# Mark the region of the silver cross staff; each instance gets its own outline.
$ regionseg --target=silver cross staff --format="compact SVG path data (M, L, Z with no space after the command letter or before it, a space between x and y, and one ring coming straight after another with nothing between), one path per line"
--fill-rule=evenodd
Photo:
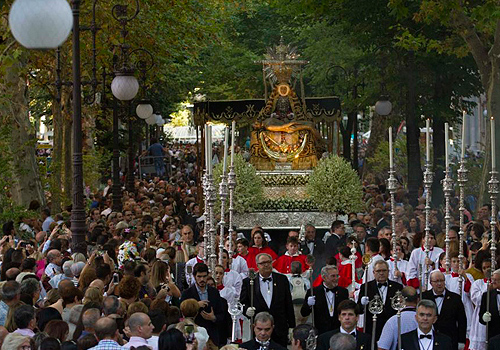
M371 350L376 350L375 346L376 342L375 340L376 336L376 329L377 315L383 313L384 303L382 300L379 295L375 295L373 299L369 302L368 307L368 309L373 315L372 340L371 341ZM367 316L365 313L365 317Z
M236 327L239 316L243 314L243 305L239 302L235 302L237 303L230 303L228 312L231 316L232 320L232 331L231 342L234 343L236 342Z
M391 307L395 310L397 311L398 329L398 350L401 350L401 314L402 310L406 307L406 298L403 296L401 291L397 291L394 297L391 298Z

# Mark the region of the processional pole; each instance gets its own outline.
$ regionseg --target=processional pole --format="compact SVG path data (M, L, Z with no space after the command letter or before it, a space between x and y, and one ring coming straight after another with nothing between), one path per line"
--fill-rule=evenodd
M426 161L423 184L426 191L425 219L425 248L426 259L428 259L430 254L430 227L431 193L431 188L433 181L433 174L431 170L430 157L430 119L426 119ZM425 264L425 273L422 279L421 284L421 290L423 291L427 290L428 281L429 275L429 265Z
M402 350L401 333L402 333L401 320L401 314L403 309L405 309L406 305L406 298L403 296L401 291L396 291L395 296L391 298L391 306L396 312L397 310L398 338L398 350Z
M459 267L462 272L464 269L464 252L463 248L464 236L464 230L463 232L464 223L465 199L464 201L465 190L465 186L468 180L467 177L467 170L465 166L465 143L466 117L466 113L467 112L463 111L462 132L462 144L460 164L458 171L459 197L459 211L460 219L459 242ZM460 296L462 296L462 289L464 281L462 274L459 277L459 284Z
M390 193L391 203L391 220L392 236L391 234L394 263L395 271L399 270L397 266L398 260L398 256L396 250L397 243L396 230L395 204L395 194L397 187L397 181L395 175L393 157L393 148L392 127L389 127L389 146L390 166L388 184L388 189Z
M206 262L209 267L210 273L214 275L216 262L216 244L215 240L216 230L214 210L216 195L212 170L212 127L209 125L206 126L206 162L207 168L206 173L205 200L207 204L205 223L205 230L209 230L204 232Z
M233 119L232 123L231 134L231 158L228 177L229 201L229 238L230 236L229 245L229 254L231 258L234 253L233 238L234 231L233 226L234 204L234 192L236 185L236 175L234 169L234 156L235 148L234 150L235 142L235 135L236 123Z
M223 265L224 236L225 224L226 226L225 217L226 202L228 195L228 185L227 166L228 144L229 131L227 127L225 129L224 143L224 147L223 170L221 176L221 181L219 187L219 194L221 202L221 212L220 210L221 219L219 223L220 227L219 246L219 265ZM231 261L233 255L229 255L229 261ZM229 268L232 264L229 262Z
M446 274L450 273L451 264L450 259L450 240L449 235L451 214L450 211L450 200L453 193L453 181L450 176L449 155L449 124L445 122L445 176L442 181L443 189L445 200L445 256Z
M211 138L211 133L209 137L209 126L205 125L204 131L205 147L205 171L203 177L203 183L204 205L204 218L205 216L204 225L204 234L203 232L204 250L203 259L207 264L209 249L210 251L209 237L210 225L208 208L209 188L209 169L211 166L211 159L210 157L211 141L208 139Z

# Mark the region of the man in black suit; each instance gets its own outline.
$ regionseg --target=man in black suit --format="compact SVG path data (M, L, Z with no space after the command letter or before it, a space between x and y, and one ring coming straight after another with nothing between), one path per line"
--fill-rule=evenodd
M500 269L498 269L493 272L491 277L490 292L489 300L490 300L489 310L490 316L490 320L487 324L483 318L487 310L487 292L483 293L480 307L479 318L480 323L487 325L488 329L488 335L489 339L495 337L500 334L500 317L498 305L498 298L500 286Z
M358 322L359 314L359 307L354 301L347 299L340 303L337 309L339 320L341 325L340 328L335 329L322 334L318 337L317 346L316 350L329 350L330 340L333 335L339 333L349 334L355 337L356 341L356 350L370 350L371 342L371 336L355 329Z
M262 348L270 350L286 350L286 348L275 342L271 338L271 334L273 333L274 325L274 320L271 314L267 312L260 312L255 316L254 323L254 330L255 338L240 345L240 348L251 350L258 350Z
M326 256L335 256L338 252L338 247L345 245L346 239L344 222L341 220L335 220L331 226L330 233L330 237L326 240L325 247L325 252Z
M500 350L500 334L489 339L488 343L488 347L487 350Z
M417 305L416 319L419 327L415 330L401 335L401 347L405 350L452 350L452 341L450 337L437 331L433 331L433 325L437 320L437 308L435 302L428 300L421 300Z
M458 350L458 343L465 343L466 339L467 321L464 307L461 298L458 294L451 292L445 288L445 275L437 269L430 274L430 281L432 289L422 293L421 298L433 301L437 306L437 321L434 327L437 331L450 337L452 341L452 350Z
M213 287L207 286L208 268L206 264L202 263L198 263L194 265L193 271L193 275L195 282L192 286L182 292L181 302L187 299L196 299L201 309L195 319L196 324L203 327L207 330L209 337L214 343L215 345L219 345L220 340L217 324L224 321L227 316L224 312L223 303L217 289Z
M240 297L240 301L244 306L245 314L249 317L263 311L269 312L274 317L274 328L272 334L272 339L285 348L288 343L288 328L295 328L295 318L290 289L290 285L287 277L281 274L272 272L272 258L269 254L261 253L256 256L256 261L259 272L254 280L253 295L253 308L251 304L251 291L249 278L244 278Z
M376 295L380 297L384 304L383 312L377 315L377 319L376 329L373 331L373 316L368 310L368 315L365 315L366 321L366 327L365 332L370 334L375 331L377 341L381 334L385 322L392 316L396 314L396 312L391 305L391 298L395 295L397 291L402 290L403 286L398 283L388 279L389 271L388 263L384 260L377 260L373 266L373 270L375 279L367 283L367 294L365 297L365 283L360 288L360 292L358 298L358 305L360 309L360 313L364 313L364 305L373 299Z
M320 273L321 269L325 264L325 245L321 239L316 236L316 228L311 224L306 224L305 227L305 241L300 243L299 249L301 254L308 255L313 255L315 259L315 262L313 266L313 281Z
M338 305L344 300L349 298L347 289L338 286L339 273L337 267L333 265L327 265L322 268L321 273L323 280L323 284L313 289L313 296L311 296L311 290L307 291L300 313L304 317L308 317L314 307L314 324L318 331L318 335L338 328L340 324L338 313Z
M383 211L379 208L375 208L372 212L372 217L375 224L376 225L372 233L374 237L377 237L378 235L379 230L386 226L389 226L388 222L385 220Z

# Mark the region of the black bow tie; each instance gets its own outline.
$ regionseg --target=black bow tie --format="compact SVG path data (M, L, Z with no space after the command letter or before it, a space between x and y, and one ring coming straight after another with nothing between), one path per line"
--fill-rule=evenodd
M432 335L430 334L421 334L420 337L420 339L429 338L427 339L432 339Z
M265 282L272 282L272 278L270 277L266 278L262 278L262 281Z
M383 286L387 287L388 285L388 283L386 282L384 283L377 283L377 287L380 288Z
M352 333L348 333L354 337L356 337L356 332L354 331L350 332Z
M329 288L325 287L325 292L329 292L334 293L336 292L336 288L335 287L333 288Z
M313 243L314 245L315 241L311 240L306 242L308 243L307 244Z
M264 342L265 341L260 341L256 339L256 342L262 346L260 347L268 347L270 345L270 341L269 340Z
M444 298L444 295L440 294L442 295L435 295L435 298Z

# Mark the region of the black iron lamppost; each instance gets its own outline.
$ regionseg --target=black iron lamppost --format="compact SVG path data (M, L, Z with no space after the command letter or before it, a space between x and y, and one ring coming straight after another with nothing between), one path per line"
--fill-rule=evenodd
M84 204L83 185L83 151L81 105L81 87L80 38L80 0L71 0L71 9L66 0L47 0L43 1L16 0L12 6L9 15L9 24L13 35L19 43L29 49L54 49L60 46L66 39L71 29L73 30L72 45L73 56L72 67L73 77L72 81L73 91L73 198L71 218L71 229L73 236L73 244L84 242L87 230ZM114 95L119 99L130 100L134 98L138 90L138 83L131 70L126 68L128 45L124 44L120 45L123 64L112 83L111 87ZM126 23L136 17L140 9L138 0L136 0L136 11L132 17L127 18L127 5L114 5L113 10L113 17L119 21L122 26L122 37L126 39ZM98 0L94 0L93 13L95 21L95 5ZM94 79L92 86L98 85Z

